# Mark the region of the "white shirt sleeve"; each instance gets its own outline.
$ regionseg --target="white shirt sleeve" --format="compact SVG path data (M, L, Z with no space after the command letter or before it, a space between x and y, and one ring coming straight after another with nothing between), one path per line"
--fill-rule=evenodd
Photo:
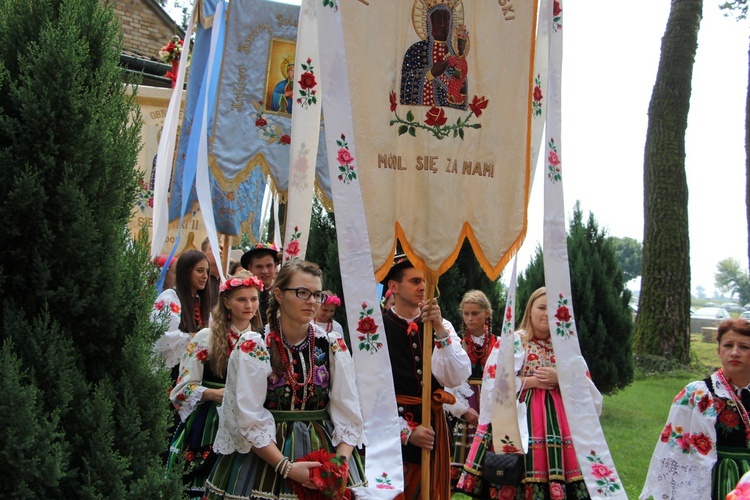
M268 378L271 374L270 357L263 339L257 332L246 332L238 341L229 359L223 404L218 409L220 418L219 427L213 449L222 454L230 454L234 452L249 453L254 447L261 448L275 441L275 422L272 415L264 406L268 384Z
M443 326L449 335L450 343L441 348L435 347L432 354L432 372L436 379L445 387L457 387L468 379L471 374L471 362L467 354L461 345L461 341L450 322L443 318Z
M171 289L167 289L158 296L150 316L151 321L155 323L161 321L166 317L167 325L166 330L158 340L154 343L154 352L160 355L164 358L166 367L171 368L180 363L181 358L191 339L190 333L181 331L179 327L181 319L181 314L182 306L175 290Z
M316 334L328 335L331 375L330 373L331 386L329 392L329 411L334 430L331 443L335 446L342 442L356 447L365 444L364 431L364 424L359 400L359 396L356 386L356 377L352 357L342 337L336 331L326 334L317 329Z
M176 384L170 394L170 399L184 423L200 402L202 395L206 388L202 386L204 366L210 354L210 329L206 328L197 333L184 351Z

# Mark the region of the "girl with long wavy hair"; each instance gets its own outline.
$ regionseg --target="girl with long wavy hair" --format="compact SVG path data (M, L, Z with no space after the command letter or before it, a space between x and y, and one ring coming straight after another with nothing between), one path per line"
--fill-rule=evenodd
M262 327L258 312L260 292L263 288L263 283L248 271L241 271L220 284L218 301L212 313L213 321L211 327L202 329L194 336L183 354L176 386L171 392L170 399L184 424L175 435L170 446L168 469L173 468L181 456L184 460L183 481L186 494L191 498L201 499L205 481L217 459L213 447L219 420L217 408L223 400L228 360L240 337L248 331L257 331Z

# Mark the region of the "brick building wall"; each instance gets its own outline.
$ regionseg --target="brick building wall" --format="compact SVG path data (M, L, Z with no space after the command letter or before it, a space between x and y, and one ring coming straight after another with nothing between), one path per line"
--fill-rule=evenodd
M154 0L115 0L114 9L120 20L121 30L123 34L123 49L141 56L147 59L155 59L160 48L170 40L172 36L176 34L184 36L183 31Z

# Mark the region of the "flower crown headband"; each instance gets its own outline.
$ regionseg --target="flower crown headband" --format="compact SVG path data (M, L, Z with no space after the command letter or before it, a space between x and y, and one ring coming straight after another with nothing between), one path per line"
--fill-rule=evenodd
M339 297L338 297L334 294L332 294L327 296L326 300L323 305L333 305L337 307L341 305L341 301Z
M257 276L252 276L245 279L235 278L231 278L225 281L221 284L219 288L220 292L228 291L240 287L256 287L259 291L263 291L264 287L262 282Z

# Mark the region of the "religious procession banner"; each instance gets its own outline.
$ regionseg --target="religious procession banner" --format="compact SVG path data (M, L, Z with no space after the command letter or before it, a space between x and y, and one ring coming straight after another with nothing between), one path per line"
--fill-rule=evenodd
M258 240L264 187L267 179L273 191L283 199L292 202L287 195L289 189L297 189L300 180L296 177L290 178L290 148L294 147L291 132L292 112L303 105L293 94L296 75L304 74L304 61L296 57L299 7L266 0L231 0L227 12L226 35L212 131L210 135L209 163L211 178L211 191L217 232L236 235L249 231ZM318 193L324 203L330 207L330 183L325 161L325 148L314 148L318 153L311 158L310 184L314 184L318 165ZM315 142L324 134L319 112L317 120L311 128Z
M141 111L142 128L141 147L138 157L138 168L142 175L132 217L128 225L128 229L133 237L137 237L145 226L148 232L149 239L153 238L153 210L158 143L162 135L172 89L140 86L137 92L137 98ZM176 256L189 249L198 249L206 234L200 210L188 215L180 226L177 220L169 225L167 235L158 251L162 254L169 254L173 247L179 232L182 245L177 249Z
M372 256L379 278L389 269L397 236L410 258L438 276L454 262L464 238L468 238L483 269L493 279L498 276L525 236L531 170L534 70L536 2L436 0L380 0L376 2L341 2L341 10L352 100L354 135L346 139L357 144L358 171L362 185ZM350 176L344 161L341 173Z
M267 179L274 182L273 189L283 194L287 190L292 106L291 94L294 70L298 7L264 0L232 0L228 6L226 35L214 122L211 131L209 159L212 199L218 232L235 235L245 232L250 233L256 241L260 239L261 206Z

